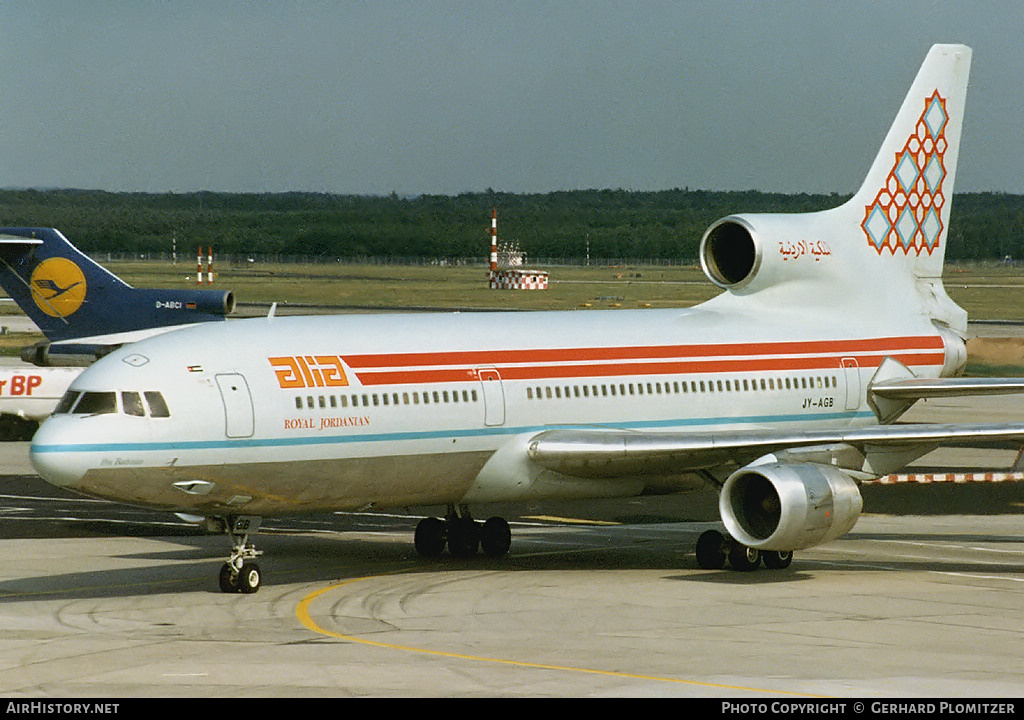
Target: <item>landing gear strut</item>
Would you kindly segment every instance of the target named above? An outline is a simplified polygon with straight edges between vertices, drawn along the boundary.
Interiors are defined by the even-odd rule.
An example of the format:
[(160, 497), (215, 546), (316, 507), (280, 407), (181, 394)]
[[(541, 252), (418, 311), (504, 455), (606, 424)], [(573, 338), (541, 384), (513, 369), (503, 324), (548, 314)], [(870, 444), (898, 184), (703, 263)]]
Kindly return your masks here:
[(254, 560), (262, 554), (249, 540), (249, 534), (258, 532), (261, 518), (254, 516), (240, 516), (226, 519), (226, 531), (232, 541), (232, 552), (228, 560), (221, 568), (219, 575), (219, 585), (222, 592), (251, 594), (256, 592), (261, 585), (262, 577), (260, 567)]
[(696, 546), (696, 557), (699, 566), (704, 569), (720, 569), (724, 567), (727, 559), (732, 568), (741, 571), (753, 571), (763, 562), (768, 569), (783, 569), (789, 566), (792, 561), (793, 555), (791, 551), (761, 551), (743, 545), (715, 530), (707, 530), (699, 536)]
[(511, 533), (507, 521), (500, 517), (492, 517), (483, 523), (473, 520), (466, 506), (449, 506), (444, 520), (432, 517), (425, 518), (418, 523), (415, 533), (414, 542), (417, 551), (421, 556), (431, 558), (440, 556), (446, 546), (452, 556), (459, 558), (471, 557), (481, 550), (490, 557), (502, 557), (508, 553), (511, 543)]

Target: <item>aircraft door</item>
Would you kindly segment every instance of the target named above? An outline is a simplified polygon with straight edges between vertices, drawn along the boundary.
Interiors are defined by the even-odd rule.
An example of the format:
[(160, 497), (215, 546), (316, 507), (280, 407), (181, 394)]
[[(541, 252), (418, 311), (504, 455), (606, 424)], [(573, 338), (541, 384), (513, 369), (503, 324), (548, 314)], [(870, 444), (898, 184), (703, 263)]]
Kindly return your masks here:
[(244, 377), (236, 373), (231, 374), (219, 374), (215, 376), (225, 410), (225, 433), (227, 437), (236, 438), (249, 437), (253, 435), (254, 429), (254, 411), (249, 387)]
[(841, 362), (844, 372), (845, 388), (846, 392), (845, 401), (845, 409), (849, 411), (859, 409), (861, 398), (861, 382), (858, 365), (855, 358), (843, 358)]
[(485, 426), (497, 426), (505, 423), (505, 402), (502, 383), (498, 371), (494, 368), (478, 369), (478, 376), (480, 381), (485, 409)]

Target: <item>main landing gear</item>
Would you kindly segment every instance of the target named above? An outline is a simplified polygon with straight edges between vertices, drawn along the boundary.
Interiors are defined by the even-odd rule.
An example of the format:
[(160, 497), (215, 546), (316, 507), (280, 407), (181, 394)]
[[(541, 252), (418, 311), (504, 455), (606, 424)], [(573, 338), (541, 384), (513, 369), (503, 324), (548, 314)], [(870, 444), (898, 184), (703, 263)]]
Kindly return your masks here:
[(791, 551), (761, 551), (743, 545), (715, 530), (707, 530), (699, 536), (696, 546), (696, 557), (699, 566), (704, 569), (722, 569), (727, 561), (733, 569), (744, 571), (754, 571), (763, 562), (765, 567), (771, 569), (784, 569), (792, 563), (793, 555)]
[(240, 516), (226, 519), (226, 531), (232, 542), (232, 552), (230, 558), (222, 567), (219, 574), (219, 585), (222, 592), (252, 594), (258, 590), (262, 581), (261, 569), (255, 560), (262, 552), (255, 549), (255, 545), (249, 542), (249, 534), (258, 532), (261, 518), (254, 516)]
[(414, 542), (417, 551), (422, 557), (434, 558), (440, 556), (447, 545), (452, 556), (459, 558), (469, 558), (481, 550), (490, 557), (502, 557), (508, 553), (511, 543), (511, 533), (507, 521), (500, 517), (492, 517), (484, 522), (474, 521), (467, 508), (461, 505), (458, 510), (453, 506), (449, 506), (444, 520), (433, 517), (425, 518), (418, 523), (415, 531)]

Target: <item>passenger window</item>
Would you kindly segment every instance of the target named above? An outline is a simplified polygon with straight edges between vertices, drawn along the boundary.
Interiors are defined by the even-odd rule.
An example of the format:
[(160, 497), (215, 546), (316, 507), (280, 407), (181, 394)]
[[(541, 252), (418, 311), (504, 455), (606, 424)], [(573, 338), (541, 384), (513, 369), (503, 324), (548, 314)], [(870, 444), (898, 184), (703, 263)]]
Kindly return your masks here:
[(77, 400), (81, 394), (79, 391), (69, 390), (64, 395), (54, 410), (54, 414), (64, 414), (69, 413)]
[(149, 407), (150, 415), (156, 418), (163, 418), (170, 417), (170, 412), (164, 398), (160, 392), (148, 391), (143, 394)]
[(140, 393), (136, 392), (121, 392), (122, 405), (126, 415), (140, 417), (145, 415), (144, 409)]
[(84, 392), (75, 409), (75, 414), (80, 414), (93, 415), (117, 413), (117, 408), (116, 393), (112, 392)]

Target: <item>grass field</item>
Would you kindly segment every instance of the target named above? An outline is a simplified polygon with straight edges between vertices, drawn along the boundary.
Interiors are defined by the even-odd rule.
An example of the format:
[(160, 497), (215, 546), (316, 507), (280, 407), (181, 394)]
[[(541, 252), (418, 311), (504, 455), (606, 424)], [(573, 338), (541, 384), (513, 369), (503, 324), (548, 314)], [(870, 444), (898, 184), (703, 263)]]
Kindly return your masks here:
[[(576, 309), (582, 308), (689, 307), (721, 292), (707, 280), (698, 266), (638, 266), (540, 267), (550, 273), (550, 288), (545, 291), (496, 291), (488, 289), (485, 266), (325, 265), (278, 265), (248, 264), (218, 268), (213, 286), (205, 283), (200, 287), (232, 290), (240, 303), (266, 303), (381, 308)], [(967, 310), (972, 319), (1024, 321), (1024, 269), (994, 264), (948, 267), (944, 282), (951, 297)], [(105, 266), (135, 287), (196, 288), (194, 265), (112, 262)]]
[[(551, 284), (547, 291), (495, 291), (488, 288), (485, 266), (319, 265), (290, 266), (250, 264), (222, 269), (211, 288), (233, 289), (239, 302), (267, 303), (386, 308), (567, 309), (589, 307), (677, 307), (693, 305), (717, 294), (698, 267), (612, 267), (608, 266), (539, 268), (550, 272)], [(110, 269), (138, 287), (195, 287), (195, 269), (188, 270), (135, 264), (109, 265)]]
[[(201, 287), (234, 291), (238, 303), (258, 303), (257, 307), (240, 307), (240, 314), (263, 314), (268, 303), (278, 302), (280, 312), (311, 312), (307, 306), (321, 306), (327, 311), (440, 308), (464, 309), (583, 310), (593, 308), (688, 307), (717, 295), (721, 291), (710, 283), (697, 266), (638, 266), (540, 267), (550, 273), (550, 288), (544, 291), (499, 291), (488, 289), (485, 266), (427, 266), (331, 264), (317, 265), (275, 265), (249, 263), (218, 268), (214, 284)], [(1024, 321), (1024, 271), (1007, 265), (948, 266), (945, 281), (948, 293), (975, 319)], [(196, 288), (194, 265), (159, 263), (111, 263), (105, 267), (136, 287)], [(0, 336), (0, 346), (21, 347), (37, 340), (39, 336)], [(14, 304), (3, 304), (4, 312), (19, 312)]]

